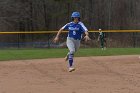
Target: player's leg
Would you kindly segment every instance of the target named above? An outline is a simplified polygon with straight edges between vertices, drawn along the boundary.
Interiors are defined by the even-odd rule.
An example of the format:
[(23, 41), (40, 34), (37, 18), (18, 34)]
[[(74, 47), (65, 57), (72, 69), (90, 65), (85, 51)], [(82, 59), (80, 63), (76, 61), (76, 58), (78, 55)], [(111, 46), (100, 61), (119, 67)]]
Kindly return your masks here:
[(69, 53), (70, 52), (68, 52), (64, 59), (66, 60), (64, 61), (68, 61)]
[[(66, 56), (65, 59), (65, 61), (68, 61), (69, 57), (70, 51), (72, 52), (73, 50), (73, 53), (77, 51), (76, 50), (80, 47), (77, 46), (80, 45), (79, 42), (74, 42), (76, 41), (72, 39), (68, 39), (66, 43), (69, 50), (69, 51)], [(78, 44), (75, 44), (76, 43)]]
[[(74, 57), (74, 53), (75, 53), (75, 45), (74, 45), (74, 40), (70, 38), (67, 38), (67, 42), (66, 43), (67, 43), (67, 46), (69, 50), (69, 53), (68, 53), (69, 67), (70, 67), (70, 70), (72, 68), (72, 70), (75, 70), (72, 67), (73, 66), (73, 57)], [(71, 70), (70, 71), (71, 71)]]
[(75, 43), (75, 52), (79, 49), (80, 45), (80, 40), (76, 40)]
[(104, 50), (106, 50), (107, 44), (106, 40), (104, 38)]
[(74, 54), (75, 50), (74, 40), (70, 38), (67, 38), (66, 44), (69, 50), (69, 51), (66, 56), (65, 58), (66, 62), (69, 58), (69, 54)]
[(100, 42), (102, 50), (103, 50), (104, 46), (103, 38), (100, 38)]

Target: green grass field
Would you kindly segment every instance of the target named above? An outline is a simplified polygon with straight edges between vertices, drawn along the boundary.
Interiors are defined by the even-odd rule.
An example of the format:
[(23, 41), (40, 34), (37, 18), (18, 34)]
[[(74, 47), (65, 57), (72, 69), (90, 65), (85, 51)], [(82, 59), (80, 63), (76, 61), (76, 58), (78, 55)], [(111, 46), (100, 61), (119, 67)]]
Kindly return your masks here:
[[(61, 58), (65, 57), (66, 53), (67, 55), (68, 49), (64, 48), (65, 49), (59, 49), (55, 48), (57, 49), (0, 49), (0, 61), (9, 60), (19, 60), (34, 59), (38, 59), (53, 58)], [(109, 48), (106, 50), (102, 51), (101, 49), (97, 48), (80, 48), (82, 49), (77, 50), (79, 51), (74, 55), (78, 57), (87, 56), (103, 56), (118, 55), (136, 55), (140, 54), (140, 48)]]

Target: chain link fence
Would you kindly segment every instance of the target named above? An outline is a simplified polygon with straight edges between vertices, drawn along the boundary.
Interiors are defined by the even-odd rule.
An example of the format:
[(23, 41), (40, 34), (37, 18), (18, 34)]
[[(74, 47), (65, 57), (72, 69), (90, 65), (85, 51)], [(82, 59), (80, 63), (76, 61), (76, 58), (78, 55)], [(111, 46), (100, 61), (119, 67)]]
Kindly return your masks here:
[[(0, 48), (65, 48), (66, 46), (66, 41), (67, 33), (63, 33), (60, 35), (60, 39), (59, 42), (55, 43), (53, 42), (54, 36), (55, 38), (56, 33), (43, 33), (39, 34), (31, 33), (17, 33), (15, 34), (0, 34)], [(138, 32), (122, 32), (124, 33), (118, 32), (113, 33), (111, 32), (105, 32), (106, 38), (105, 36), (106, 43), (106, 47), (109, 48), (131, 48), (140, 47), (140, 33)], [(81, 43), (81, 47), (86, 48), (100, 48), (100, 41), (98, 41), (98, 39), (99, 33), (97, 32), (91, 32), (93, 33), (89, 33), (90, 39), (91, 37), (91, 41), (85, 42), (82, 38)]]

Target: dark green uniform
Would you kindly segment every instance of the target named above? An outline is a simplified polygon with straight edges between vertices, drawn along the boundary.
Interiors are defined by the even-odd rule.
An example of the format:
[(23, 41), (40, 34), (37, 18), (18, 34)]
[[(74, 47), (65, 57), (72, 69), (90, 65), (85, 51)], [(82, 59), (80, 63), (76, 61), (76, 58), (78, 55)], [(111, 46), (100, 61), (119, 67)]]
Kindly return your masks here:
[(100, 40), (101, 48), (104, 48), (105, 47), (104, 43), (106, 43), (105, 37), (105, 33), (103, 32), (99, 32), (99, 36)]

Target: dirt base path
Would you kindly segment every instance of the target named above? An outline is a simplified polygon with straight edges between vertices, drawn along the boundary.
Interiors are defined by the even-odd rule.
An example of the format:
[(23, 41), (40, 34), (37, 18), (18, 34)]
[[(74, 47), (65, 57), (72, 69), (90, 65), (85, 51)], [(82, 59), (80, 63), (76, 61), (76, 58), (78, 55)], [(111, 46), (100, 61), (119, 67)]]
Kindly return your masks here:
[(140, 59), (138, 55), (131, 55), (127, 56), (115, 56), (93, 57), (81, 57), (75, 58), (75, 64), (76, 70), (73, 72), (68, 72), (67, 69), (67, 64), (62, 58), (52, 59), (46, 59), (30, 60), (26, 60), (10, 61), (0, 62), (0, 93), (140, 93)]

